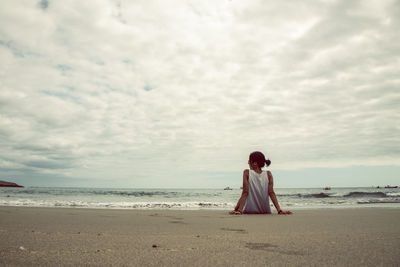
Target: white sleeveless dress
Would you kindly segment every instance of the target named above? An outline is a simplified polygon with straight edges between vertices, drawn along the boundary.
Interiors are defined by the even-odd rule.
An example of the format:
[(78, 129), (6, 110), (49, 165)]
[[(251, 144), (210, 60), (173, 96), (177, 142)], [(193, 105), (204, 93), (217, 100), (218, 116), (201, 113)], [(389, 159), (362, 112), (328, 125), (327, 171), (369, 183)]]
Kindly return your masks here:
[(243, 213), (252, 214), (270, 214), (271, 210), (269, 202), (268, 185), (269, 182), (268, 179), (267, 171), (264, 171), (260, 174), (250, 169), (249, 172), (248, 195), (246, 201), (243, 211)]

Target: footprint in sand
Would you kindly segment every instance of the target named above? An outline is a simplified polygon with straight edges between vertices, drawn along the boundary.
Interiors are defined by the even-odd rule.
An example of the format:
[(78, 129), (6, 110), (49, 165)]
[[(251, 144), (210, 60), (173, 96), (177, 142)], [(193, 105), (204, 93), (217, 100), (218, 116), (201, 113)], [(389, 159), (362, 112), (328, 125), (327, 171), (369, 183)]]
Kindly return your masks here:
[(268, 243), (246, 243), (246, 247), (250, 249), (257, 250), (269, 250), (271, 248), (275, 248), (278, 246)]
[(221, 230), (226, 231), (231, 231), (239, 233), (243, 233), (243, 234), (247, 233), (247, 231), (243, 229), (226, 228), (220, 228)]
[(188, 224), (180, 220), (175, 220), (173, 221), (169, 221), (169, 223), (182, 224)]
[(279, 249), (277, 245), (275, 245), (268, 243), (246, 243), (245, 247), (246, 247), (253, 250), (263, 250), (265, 251), (278, 253), (286, 255), (304, 255), (304, 254), (298, 251), (289, 250)]

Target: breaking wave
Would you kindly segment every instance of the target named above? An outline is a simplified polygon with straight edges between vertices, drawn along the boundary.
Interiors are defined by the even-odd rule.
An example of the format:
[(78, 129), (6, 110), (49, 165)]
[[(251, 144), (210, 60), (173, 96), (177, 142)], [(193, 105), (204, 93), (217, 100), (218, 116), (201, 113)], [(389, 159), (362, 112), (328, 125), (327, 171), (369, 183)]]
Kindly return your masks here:
[(381, 197), (379, 198), (387, 197), (387, 195), (385, 193), (381, 192), (351, 192), (343, 196), (346, 197)]
[(79, 208), (120, 209), (200, 209), (204, 208), (209, 209), (225, 209), (233, 207), (233, 203), (223, 202), (116, 202), (112, 203), (108, 202), (96, 202), (74, 201), (50, 201), (18, 200), (15, 201), (11, 201), (0, 203), (0, 205), (5, 206), (15, 206), (38, 207), (66, 207)]
[(303, 198), (326, 198), (355, 197), (359, 198), (368, 197), (377, 197), (381, 198), (389, 196), (400, 196), (399, 194), (395, 193), (374, 192), (348, 192), (350, 193), (339, 195), (341, 194), (326, 193), (320, 192), (322, 193), (308, 194), (278, 194), (278, 197), (282, 197)]
[[(61, 188), (39, 187), (29, 187), (25, 188), (0, 188), (0, 206), (52, 207), (75, 208), (121, 209), (178, 209), (182, 210), (199, 209), (232, 209), (238, 201), (241, 192), (238, 190), (209, 189), (156, 189), (102, 188)], [(320, 188), (276, 189), (279, 202), (282, 207), (288, 206), (297, 208), (324, 207), (355, 207), (365, 204), (376, 206), (400, 206), (400, 189), (380, 190), (375, 188), (359, 187), (357, 188), (334, 188), (328, 191)]]

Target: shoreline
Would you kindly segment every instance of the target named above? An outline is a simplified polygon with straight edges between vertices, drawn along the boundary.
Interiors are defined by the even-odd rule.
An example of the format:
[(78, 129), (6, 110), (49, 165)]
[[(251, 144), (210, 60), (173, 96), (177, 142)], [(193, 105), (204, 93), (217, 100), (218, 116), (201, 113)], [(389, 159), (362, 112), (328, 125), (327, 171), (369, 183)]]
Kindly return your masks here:
[[(176, 207), (170, 208), (133, 208), (111, 207), (94, 207), (54, 206), (38, 206), (4, 205), (0, 205), (0, 208), (25, 208), (62, 209), (66, 209), (97, 210), (109, 210), (132, 211), (224, 211), (228, 212), (236, 206), (233, 204), (231, 209), (227, 208), (177, 208)], [(293, 206), (283, 206), (282, 210), (305, 211), (343, 210), (356, 209), (400, 209), (400, 203), (396, 203), (388, 202), (389, 203), (369, 204), (371, 203), (366, 204), (362, 203), (362, 204), (343, 206), (345, 205), (339, 206), (340, 205), (300, 206), (295, 207)], [(276, 213), (275, 207), (271, 206), (272, 213)]]
[(178, 265), (213, 266), (232, 265), (275, 266), (290, 265), (347, 266), (352, 265), (361, 266), (394, 266), (400, 263), (400, 209), (382, 208), (299, 210), (292, 215), (228, 215), (228, 210), (135, 210), (27, 207), (8, 207), (0, 206), (0, 265), (13, 266), (36, 265), (44, 266), (99, 265), (151, 265)]

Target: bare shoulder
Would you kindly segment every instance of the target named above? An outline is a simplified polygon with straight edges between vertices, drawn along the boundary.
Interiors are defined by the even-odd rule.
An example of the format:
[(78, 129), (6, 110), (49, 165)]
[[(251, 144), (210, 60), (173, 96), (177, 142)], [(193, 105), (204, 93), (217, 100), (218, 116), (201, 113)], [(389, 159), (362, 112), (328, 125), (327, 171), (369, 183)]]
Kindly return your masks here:
[(266, 173), (267, 171), (267, 175), (269, 179), (272, 179), (273, 177), (271, 171), (267, 170)]
[(244, 175), (248, 175), (249, 173), (249, 169), (245, 169), (243, 172)]

